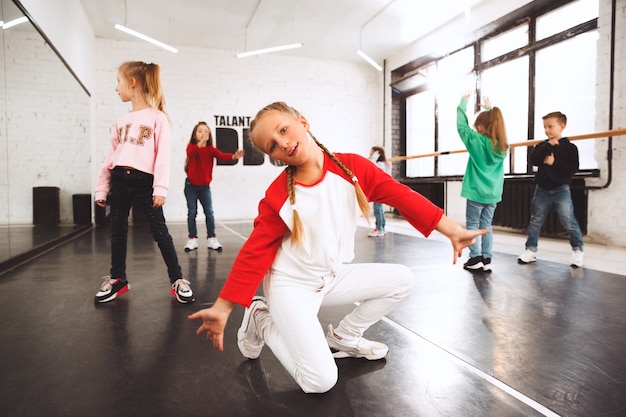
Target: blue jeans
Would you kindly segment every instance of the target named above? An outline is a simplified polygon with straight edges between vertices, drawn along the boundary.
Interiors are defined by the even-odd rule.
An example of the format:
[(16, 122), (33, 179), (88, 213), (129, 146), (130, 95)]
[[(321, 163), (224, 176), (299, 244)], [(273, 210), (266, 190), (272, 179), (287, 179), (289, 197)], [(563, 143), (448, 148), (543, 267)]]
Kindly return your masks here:
[(205, 214), (206, 220), (207, 238), (215, 237), (215, 223), (212, 205), (212, 200), (210, 186), (195, 186), (186, 178), (184, 192), (187, 202), (188, 214), (187, 218), (188, 230), (188, 238), (197, 238), (197, 228), (196, 224), (197, 208), (197, 201), (199, 200), (203, 208)]
[(574, 215), (574, 211), (569, 184), (565, 184), (553, 189), (545, 189), (537, 185), (531, 204), (531, 217), (528, 228), (528, 237), (525, 245), (527, 250), (537, 251), (538, 241), (541, 229), (550, 209), (554, 209), (562, 226), (569, 234), (570, 244), (573, 250), (583, 250), (583, 240), (581, 231), (578, 222)]
[(153, 175), (139, 171), (117, 167), (111, 171), (110, 186), (110, 193), (108, 200), (110, 207), (111, 255), (111, 269), (110, 273), (112, 278), (126, 278), (127, 237), (128, 233), (128, 216), (134, 200), (140, 204), (144, 212), (150, 228), (152, 235), (160, 250), (167, 267), (168, 275), (171, 283), (183, 277), (171, 235), (168, 230), (163, 213), (162, 207), (154, 208), (152, 195), (153, 189)]
[(379, 231), (384, 231), (385, 229), (386, 221), (383, 206), (383, 204), (374, 202), (373, 204), (373, 208), (376, 224), (376, 229)]
[(492, 258), (493, 235), (492, 228), (492, 221), (496, 207), (496, 203), (490, 204), (484, 204), (469, 200), (467, 200), (466, 207), (466, 228), (469, 230), (476, 230), (488, 228), (490, 230), (484, 235), (476, 237), (476, 242), (470, 246), (470, 258), (482, 255), (485, 258)]

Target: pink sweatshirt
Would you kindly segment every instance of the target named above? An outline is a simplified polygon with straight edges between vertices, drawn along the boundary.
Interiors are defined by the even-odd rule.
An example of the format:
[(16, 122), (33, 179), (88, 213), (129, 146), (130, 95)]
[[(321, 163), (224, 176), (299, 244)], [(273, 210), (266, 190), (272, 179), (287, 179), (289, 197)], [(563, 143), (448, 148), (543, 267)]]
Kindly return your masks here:
[(117, 166), (130, 167), (140, 171), (154, 175), (153, 190), (153, 195), (167, 197), (170, 175), (171, 143), (171, 132), (168, 118), (164, 113), (154, 108), (148, 108), (142, 110), (130, 112), (117, 119), (111, 136), (111, 147), (104, 161), (95, 186), (95, 200), (106, 200), (110, 190), (110, 183), (111, 169)]

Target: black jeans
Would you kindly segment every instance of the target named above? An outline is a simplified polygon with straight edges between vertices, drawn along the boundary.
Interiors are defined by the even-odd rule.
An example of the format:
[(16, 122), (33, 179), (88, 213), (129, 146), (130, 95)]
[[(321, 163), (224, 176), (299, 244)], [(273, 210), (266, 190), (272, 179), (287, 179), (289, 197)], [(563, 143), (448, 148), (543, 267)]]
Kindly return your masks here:
[(169, 279), (171, 283), (183, 277), (181, 269), (171, 236), (166, 225), (162, 207), (152, 208), (153, 175), (131, 169), (116, 167), (111, 171), (109, 203), (110, 207), (111, 249), (111, 278), (126, 278), (126, 267), (128, 224), (128, 216), (134, 200), (140, 204), (144, 212), (150, 228), (152, 235), (160, 250), (167, 267)]

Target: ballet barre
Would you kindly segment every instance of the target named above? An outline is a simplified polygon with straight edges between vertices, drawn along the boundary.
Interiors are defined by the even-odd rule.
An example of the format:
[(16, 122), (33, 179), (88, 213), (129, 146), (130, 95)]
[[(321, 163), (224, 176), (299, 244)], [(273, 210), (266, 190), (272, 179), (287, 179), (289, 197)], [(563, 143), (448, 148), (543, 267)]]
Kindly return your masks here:
[[(626, 135), (626, 129), (617, 129), (613, 130), (610, 130), (585, 134), (572, 136), (565, 136), (571, 141), (587, 139), (593, 139)], [(460, 150), (445, 151), (409, 156), (397, 156), (388, 158), (388, 162), (395, 162), (412, 159), (430, 157), (462, 153), (468, 151), (465, 149), (458, 149)], [(547, 139), (539, 139), (537, 140), (531, 140), (509, 144), (509, 148), (520, 147), (524, 147), (533, 146), (546, 140)]]

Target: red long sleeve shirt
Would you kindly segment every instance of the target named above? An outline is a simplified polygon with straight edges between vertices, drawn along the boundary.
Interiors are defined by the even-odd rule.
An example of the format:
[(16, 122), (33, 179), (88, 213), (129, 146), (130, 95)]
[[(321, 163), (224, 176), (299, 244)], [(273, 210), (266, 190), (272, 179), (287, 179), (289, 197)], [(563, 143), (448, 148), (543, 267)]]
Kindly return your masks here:
[(187, 147), (187, 156), (188, 160), (187, 165), (187, 177), (192, 184), (197, 186), (210, 185), (212, 178), (212, 174), (214, 163), (214, 158), (221, 160), (232, 160), (234, 154), (222, 152), (218, 149), (211, 145), (203, 147), (199, 147), (195, 144), (189, 143)]

